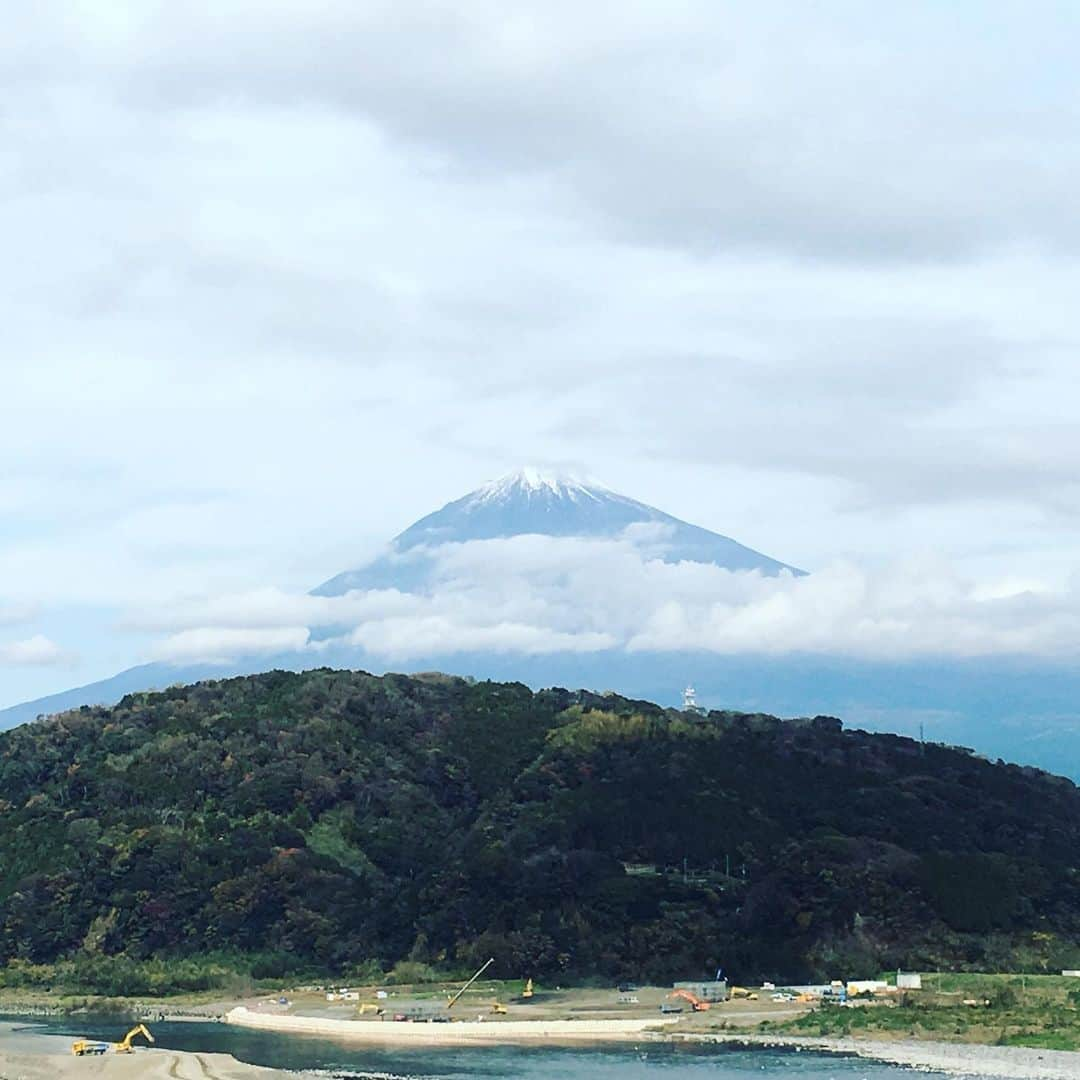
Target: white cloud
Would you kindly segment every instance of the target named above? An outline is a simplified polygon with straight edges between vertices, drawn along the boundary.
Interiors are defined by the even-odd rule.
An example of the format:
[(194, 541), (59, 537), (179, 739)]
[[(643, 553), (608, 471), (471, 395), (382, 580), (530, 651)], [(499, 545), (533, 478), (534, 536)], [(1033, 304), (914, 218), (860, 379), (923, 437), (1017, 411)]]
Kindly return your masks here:
[[(44, 613), (27, 631), (72, 642), (83, 661), (76, 676), (10, 670), (3, 683), (10, 701), (109, 675), (146, 649), (146, 630), (363, 628), (404, 650), (427, 618), (553, 644), (562, 635), (612, 634), (618, 642), (706, 641), (719, 648), (819, 640), (839, 648), (850, 617), (868, 612), (867, 637), (884, 651), (914, 614), (876, 592), (903, 572), (875, 569), (921, 546), (944, 552), (979, 604), (1045, 573), (1053, 616), (1016, 613), (1018, 648), (1051, 649), (1068, 636), (1068, 589), (1080, 529), (1075, 318), (1080, 222), (1074, 196), (1080, 165), (1071, 98), (1077, 29), (1061, 7), (840, 4), (842, 19), (816, 6), (630, 2), (615, 22), (599, 7), (569, 3), (234, 3), (215, 11), (213, 34), (181, 4), (21, 5), (0, 45), (7, 81), (0, 136), (13, 166), (0, 175), (6, 275), (0, 283), (5, 349), (0, 365), (0, 579), (6, 600)], [(453, 608), (418, 611), (390, 595), (320, 606), (261, 592), (268, 581), (297, 594), (347, 567), (433, 507), (528, 459), (581, 461), (620, 490), (791, 563), (819, 571), (842, 558), (871, 571), (766, 599), (749, 584), (703, 581), (692, 596), (659, 572), (609, 573), (623, 555), (580, 553), (592, 569), (566, 572), (594, 610), (576, 621), (558, 567), (535, 562), (485, 587), (468, 552), (445, 555)], [(968, 649), (1007, 645), (1004, 625), (961, 632)], [(171, 598), (212, 594), (235, 599), (182, 617)], [(116, 609), (141, 611), (134, 630), (114, 626)], [(972, 609), (1004, 620), (1005, 605)]]
[[(910, 557), (875, 570), (840, 561), (806, 577), (734, 572), (699, 563), (667, 564), (655, 555), (656, 538), (647, 532), (612, 540), (528, 536), (446, 545), (429, 550), (433, 565), (429, 591), (410, 595), (387, 589), (324, 599), (269, 591), (186, 607), (174, 617), (187, 628), (169, 637), (158, 655), (204, 658), (349, 644), (390, 660), (474, 651), (534, 653), (589, 652), (612, 648), (632, 651), (710, 651), (723, 654), (814, 653), (884, 659), (992, 656), (1064, 657), (1080, 654), (1080, 591), (1072, 584), (1059, 585), (1035, 579), (973, 580), (939, 556)], [(336, 628), (308, 645), (306, 628)]]
[[(705, 252), (735, 248), (854, 260), (948, 260), (1009, 242), (1075, 249), (1078, 228), (1070, 198), (1079, 164), (1069, 113), (1053, 108), (1065, 95), (1073, 27), (1052, 6), (1030, 11), (916, 4), (887, 9), (847, 3), (829, 12), (799, 4), (721, 7), (703, 2), (624, 4), (616, 21), (607, 10), (568, 3), (458, 4), (449, 1), (418, 4), (227, 4), (207, 36), (203, 20), (183, 8), (151, 5), (152, 14), (115, 22), (93, 9), (65, 18), (39, 18), (35, 70), (50, 65), (113, 96), (137, 99), (146, 114), (194, 114), (237, 102), (264, 113), (300, 101), (327, 115), (364, 119), (400, 152), (422, 152), (432, 169), (469, 175), (551, 177), (571, 208), (617, 237)], [(1056, 168), (1041, 165), (1049, 151)]]
[(392, 589), (353, 593), (339, 597), (322, 597), (290, 592), (276, 588), (262, 588), (248, 591), (160, 604), (130, 612), (120, 622), (125, 627), (154, 631), (210, 628), (255, 629), (293, 629), (301, 625), (312, 628), (335, 626), (351, 626), (365, 619), (413, 610), (416, 599)]
[(0, 665), (11, 667), (40, 667), (67, 666), (71, 664), (74, 658), (70, 654), (44, 635), (38, 634), (26, 639), (0, 645)]
[(412, 617), (399, 616), (370, 621), (357, 627), (347, 637), (349, 644), (360, 646), (372, 654), (395, 659), (408, 659), (424, 655), (449, 655), (473, 651), (532, 655), (560, 652), (595, 652), (617, 645), (612, 635), (598, 631), (562, 631), (552, 628), (505, 620), (485, 625), (476, 623), (476, 612), (459, 611), (454, 614), (437, 614), (419, 613)]
[(181, 631), (167, 637), (156, 644), (153, 651), (155, 659), (173, 662), (193, 662), (224, 663), (235, 656), (269, 655), (302, 650), (307, 646), (309, 635), (305, 627), (288, 627), (267, 629), (206, 627)]

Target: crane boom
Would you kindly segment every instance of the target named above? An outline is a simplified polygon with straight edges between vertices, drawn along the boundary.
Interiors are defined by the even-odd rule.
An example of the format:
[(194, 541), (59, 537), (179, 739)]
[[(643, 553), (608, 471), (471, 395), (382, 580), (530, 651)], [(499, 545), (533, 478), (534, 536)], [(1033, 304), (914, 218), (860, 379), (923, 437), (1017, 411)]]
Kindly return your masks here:
[(494, 958), (490, 958), (482, 967), (478, 969), (465, 985), (452, 996), (447, 1003), (447, 1008), (450, 1009), (457, 1001), (469, 988), (494, 962)]

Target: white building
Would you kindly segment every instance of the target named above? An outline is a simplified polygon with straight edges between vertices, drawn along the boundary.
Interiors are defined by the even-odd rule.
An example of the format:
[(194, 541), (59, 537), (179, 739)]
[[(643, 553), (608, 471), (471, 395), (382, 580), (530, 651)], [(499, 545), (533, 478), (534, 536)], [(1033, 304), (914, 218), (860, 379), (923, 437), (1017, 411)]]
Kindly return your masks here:
[(703, 707), (698, 704), (696, 698), (696, 691), (693, 685), (689, 684), (685, 689), (683, 693), (683, 711), (696, 715), (703, 715), (707, 712)]

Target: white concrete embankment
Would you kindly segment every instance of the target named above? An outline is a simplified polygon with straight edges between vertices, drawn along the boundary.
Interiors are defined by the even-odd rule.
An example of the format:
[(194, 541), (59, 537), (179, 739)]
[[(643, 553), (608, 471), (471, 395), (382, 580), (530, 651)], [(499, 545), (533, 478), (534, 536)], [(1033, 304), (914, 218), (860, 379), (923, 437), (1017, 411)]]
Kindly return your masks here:
[(459, 1021), (451, 1023), (401, 1022), (382, 1020), (341, 1020), (255, 1012), (244, 1007), (236, 1007), (226, 1014), (226, 1022), (239, 1026), (279, 1032), (321, 1036), (360, 1042), (406, 1044), (518, 1043), (539, 1041), (553, 1043), (594, 1042), (638, 1040), (648, 1036), (650, 1029), (676, 1021), (652, 1019), (603, 1020)]

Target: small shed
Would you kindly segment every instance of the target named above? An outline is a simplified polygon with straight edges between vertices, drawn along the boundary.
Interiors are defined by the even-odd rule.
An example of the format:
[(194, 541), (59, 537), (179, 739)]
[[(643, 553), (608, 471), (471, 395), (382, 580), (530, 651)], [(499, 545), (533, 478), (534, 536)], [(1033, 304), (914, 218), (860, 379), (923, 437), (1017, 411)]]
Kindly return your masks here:
[(921, 974), (917, 973), (905, 973), (897, 971), (896, 982), (897, 989), (910, 990), (922, 989)]

